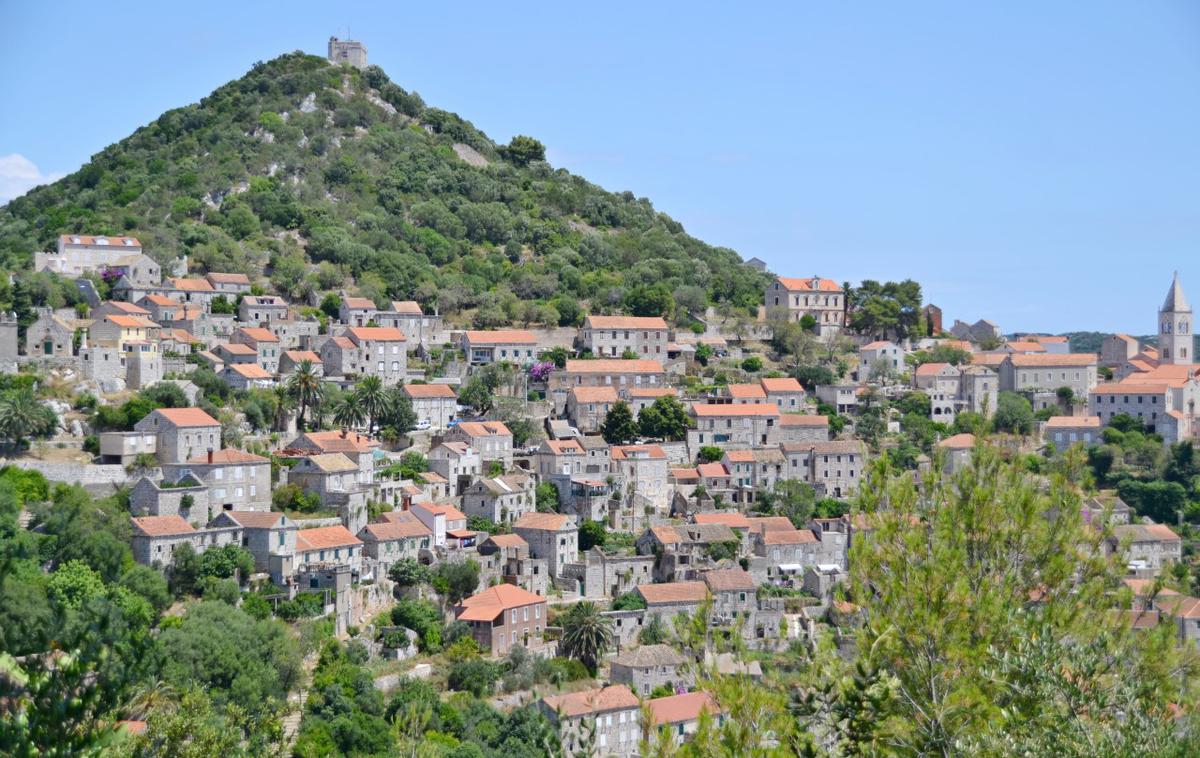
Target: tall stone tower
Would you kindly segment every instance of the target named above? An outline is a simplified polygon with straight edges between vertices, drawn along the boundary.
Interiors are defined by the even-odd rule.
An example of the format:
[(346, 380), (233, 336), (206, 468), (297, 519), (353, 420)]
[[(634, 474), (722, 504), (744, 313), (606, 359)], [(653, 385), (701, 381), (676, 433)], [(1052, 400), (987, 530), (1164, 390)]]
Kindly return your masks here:
[(1159, 313), (1159, 323), (1158, 344), (1160, 365), (1192, 364), (1194, 360), (1193, 349), (1192, 312), (1184, 294), (1177, 272)]
[(353, 40), (341, 40), (333, 36), (329, 38), (327, 57), (330, 62), (336, 64), (347, 63), (359, 69), (365, 69), (367, 65), (367, 49), (361, 42)]

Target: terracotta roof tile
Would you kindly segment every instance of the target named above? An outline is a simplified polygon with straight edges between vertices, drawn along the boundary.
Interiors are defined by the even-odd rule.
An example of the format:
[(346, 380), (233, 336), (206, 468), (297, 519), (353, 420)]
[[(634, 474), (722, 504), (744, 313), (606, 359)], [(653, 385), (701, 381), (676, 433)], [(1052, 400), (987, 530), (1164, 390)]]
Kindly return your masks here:
[(649, 605), (660, 604), (689, 603), (699, 603), (704, 601), (708, 595), (708, 589), (704, 582), (698, 581), (689, 581), (654, 584), (637, 585), (637, 590)]
[(789, 291), (819, 291), (835, 293), (842, 293), (842, 286), (830, 279), (816, 277), (806, 278), (777, 277), (777, 282)]
[(706, 712), (714, 715), (721, 712), (720, 707), (708, 692), (694, 692), (651, 699), (647, 703), (655, 725), (676, 724), (693, 721), (700, 718), (701, 713)]
[(546, 602), (543, 597), (511, 584), (499, 584), (463, 600), (457, 614), (458, 620), (469, 621), (491, 621), (506, 610)]
[(452, 399), (456, 397), (453, 387), (446, 384), (435, 383), (433, 384), (405, 384), (402, 391), (409, 397), (415, 399), (440, 398), (447, 398)]
[(618, 710), (637, 710), (640, 706), (639, 700), (625, 684), (619, 684), (601, 688), (560, 695), (547, 696), (542, 700), (550, 711), (562, 714), (563, 717), (572, 718), (584, 715), (601, 713)]
[(600, 373), (621, 374), (660, 374), (664, 372), (663, 366), (659, 361), (650, 359), (572, 359), (567, 361), (564, 371), (568, 374), (596, 374)]
[(754, 591), (756, 587), (754, 580), (749, 573), (740, 568), (730, 568), (707, 571), (703, 575), (703, 580), (712, 592), (741, 591)]
[(720, 404), (693, 403), (692, 408), (697, 417), (751, 416), (759, 416), (768, 417), (781, 415), (778, 406), (773, 403)]
[(513, 525), (513, 529), (526, 529), (550, 531), (562, 531), (570, 526), (570, 516), (563, 514), (533, 512), (522, 515)]
[(607, 316), (595, 315), (589, 315), (585, 320), (584, 328), (607, 329), (649, 329), (664, 330), (668, 328), (664, 319), (660, 317)]
[(522, 344), (529, 345), (536, 344), (538, 338), (529, 330), (499, 330), (477, 331), (472, 330), (465, 333), (469, 343), (476, 345)]
[(160, 415), (167, 421), (177, 427), (220, 426), (219, 422), (201, 409), (193, 407), (191, 408), (161, 408), (151, 412)]
[[(213, 452), (211, 463), (216, 464), (268, 464), (270, 459), (236, 448), (225, 448)], [(187, 461), (187, 465), (206, 465), (210, 463), (207, 453), (193, 457)]]
[(159, 537), (183, 535), (192, 533), (196, 531), (186, 520), (177, 515), (134, 517), (131, 520), (135, 530), (142, 535), (150, 537)]
[(305, 552), (313, 550), (362, 545), (361, 541), (342, 525), (336, 525), (299, 530), (297, 534), (296, 545), (297, 552)]
[(392, 327), (377, 327), (350, 327), (346, 331), (354, 341), (358, 342), (369, 341), (406, 341), (406, 337), (398, 328)]

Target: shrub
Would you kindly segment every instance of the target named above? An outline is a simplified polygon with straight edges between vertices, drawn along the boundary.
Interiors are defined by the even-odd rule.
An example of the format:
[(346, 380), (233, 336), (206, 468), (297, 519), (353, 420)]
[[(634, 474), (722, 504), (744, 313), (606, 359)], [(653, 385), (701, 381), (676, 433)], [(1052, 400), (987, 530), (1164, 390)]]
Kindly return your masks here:
[(499, 667), (495, 664), (480, 657), (455, 663), (451, 668), (448, 678), (448, 685), (452, 690), (469, 692), (479, 697), (484, 697), (492, 694), (499, 676)]

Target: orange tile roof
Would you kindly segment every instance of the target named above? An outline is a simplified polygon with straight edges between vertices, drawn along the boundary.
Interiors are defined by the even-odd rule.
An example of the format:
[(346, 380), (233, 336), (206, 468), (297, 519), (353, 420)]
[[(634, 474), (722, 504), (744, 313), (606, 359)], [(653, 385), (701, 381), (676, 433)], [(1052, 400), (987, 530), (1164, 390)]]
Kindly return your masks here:
[(601, 688), (560, 695), (546, 696), (543, 700), (549, 710), (560, 714), (564, 717), (569, 718), (615, 710), (637, 710), (640, 706), (639, 700), (625, 684), (618, 684)]
[(1035, 341), (1044, 344), (1053, 344), (1068, 343), (1069, 341), (1068, 337), (1064, 336), (1044, 335), (1029, 336), (1030, 341)]
[(755, 455), (753, 450), (727, 450), (725, 453), (725, 457), (734, 462), (745, 463), (753, 463), (755, 460)]
[(1091, 394), (1164, 394), (1171, 388), (1167, 383), (1130, 382), (1127, 377), (1126, 381), (1100, 384), (1091, 390)]
[(406, 341), (406, 337), (398, 328), (392, 327), (350, 327), (346, 331), (356, 342), (368, 341)]
[(184, 427), (219, 426), (219, 422), (200, 408), (192, 407), (188, 408), (158, 408), (152, 413), (158, 413), (166, 420), (175, 426)]
[(379, 446), (378, 442), (365, 435), (347, 431), (329, 430), (331, 431), (309, 432), (302, 435), (297, 441), (302, 443), (306, 439), (314, 446), (324, 452), (351, 452), (360, 453), (367, 452)]
[(235, 336), (239, 336), (258, 342), (279, 342), (278, 337), (267, 329), (260, 327), (241, 327), (235, 332)]
[[(262, 464), (269, 463), (270, 459), (236, 448), (225, 448), (213, 452), (211, 463), (216, 464)], [(209, 464), (207, 453), (193, 457), (186, 464), (193, 465)]]
[(250, 285), (249, 277), (245, 274), (240, 273), (208, 272), (205, 277), (210, 281), (225, 284), (241, 284)]
[(935, 376), (944, 369), (952, 365), (944, 362), (929, 362), (920, 365), (916, 370), (915, 375), (920, 377)]
[(359, 534), (364, 535), (364, 539), (380, 542), (433, 536), (431, 530), (418, 520), (414, 519), (410, 521), (397, 521), (373, 523), (365, 525)]
[(380, 513), (376, 520), (378, 523), (411, 523), (415, 522), (420, 523), (415, 514), (408, 510), (399, 510)]
[(221, 349), (232, 355), (257, 355), (256, 351), (250, 346), (240, 343), (224, 343), (216, 346), (216, 349)]
[(365, 309), (376, 309), (374, 301), (369, 298), (359, 297), (344, 297), (343, 304), (349, 309), (356, 309), (360, 310)]
[(303, 361), (307, 360), (315, 364), (319, 364), (322, 362), (319, 355), (313, 351), (305, 350), (286, 350), (283, 354), (297, 364)]
[(503, 422), (497, 421), (483, 421), (481, 422), (461, 422), (455, 428), (472, 437), (484, 437), (500, 435), (506, 435), (511, 436), (511, 432)]
[(772, 403), (720, 404), (693, 403), (692, 408), (697, 417), (751, 416), (780, 416), (778, 405)]
[(511, 584), (498, 584), (463, 600), (457, 615), (457, 620), (468, 621), (491, 621), (507, 610), (546, 602), (545, 598)]
[(306, 529), (302, 529), (297, 533), (296, 546), (298, 552), (305, 552), (313, 550), (362, 545), (361, 541), (344, 526), (339, 525)]
[(616, 388), (611, 386), (591, 387), (586, 387), (579, 386), (572, 387), (569, 394), (574, 398), (576, 403), (614, 403), (618, 400), (618, 396)]
[(703, 580), (712, 592), (739, 591), (754, 591), (756, 587), (753, 577), (742, 568), (728, 568), (726, 569), (717, 569), (708, 571), (703, 574)]
[(181, 303), (163, 295), (156, 293), (150, 293), (142, 299), (158, 306), (175, 307), (181, 307)]
[(498, 547), (505, 548), (511, 548), (528, 547), (528, 543), (523, 538), (516, 534), (498, 534), (489, 536), (485, 543), (489, 542)]
[(783, 378), (764, 378), (760, 380), (760, 384), (767, 393), (788, 392), (804, 392), (802, 385), (795, 379), (788, 376)]
[(689, 482), (698, 480), (699, 474), (696, 468), (669, 468), (669, 475), (677, 481), (684, 482)]
[(605, 373), (618, 374), (625, 373), (660, 374), (664, 372), (663, 366), (659, 361), (650, 359), (571, 359), (566, 361), (565, 372), (569, 374), (588, 374)]
[(455, 398), (456, 396), (453, 388), (446, 384), (435, 383), (433, 384), (405, 384), (402, 391), (409, 397), (415, 399), (444, 398)]
[(522, 515), (513, 525), (513, 529), (527, 529), (547, 531), (561, 531), (569, 526), (570, 518), (563, 514), (532, 512)]
[(609, 329), (668, 329), (665, 319), (659, 317), (607, 316), (589, 315), (585, 321), (584, 328)]
[(259, 365), (255, 364), (230, 364), (226, 369), (238, 374), (246, 379), (255, 380), (269, 379), (273, 376)]
[(959, 433), (938, 442), (939, 447), (949, 449), (969, 449), (974, 447), (975, 443), (975, 435), (968, 433)]
[(732, 511), (724, 511), (726, 512), (702, 513), (696, 513), (693, 518), (694, 522), (698, 524), (723, 524), (732, 528), (750, 528), (750, 523), (746, 515), (740, 512)]
[(730, 472), (722, 462), (711, 462), (709, 463), (702, 463), (697, 465), (696, 470), (700, 477), (706, 479), (722, 478), (730, 476)]
[(1172, 617), (1193, 619), (1200, 618), (1200, 599), (1183, 595), (1165, 596), (1160, 595), (1154, 599), (1154, 605), (1158, 606), (1164, 614)]
[(1027, 341), (1019, 340), (1005, 343), (1004, 348), (1016, 352), (1042, 353), (1045, 351), (1045, 347), (1037, 341)]
[(552, 440), (546, 440), (545, 444), (554, 455), (583, 455), (585, 452), (582, 446), (577, 439)]
[(1076, 353), (1074, 354), (1037, 354), (1029, 355), (1013, 354), (1009, 358), (1013, 366), (1020, 368), (1029, 367), (1085, 367), (1097, 365), (1097, 355), (1089, 353)]
[(197, 292), (216, 292), (208, 280), (177, 277), (168, 280), (173, 288), (184, 291)]
[(972, 364), (996, 368), (1008, 358), (1011, 354), (1001, 351), (993, 351), (991, 352), (981, 352), (973, 354), (972, 359)]
[(722, 712), (715, 700), (709, 693), (700, 691), (675, 695), (651, 699), (647, 702), (654, 724), (658, 726), (683, 723), (698, 720), (701, 714), (706, 712), (712, 715)]
[(1075, 417), (1071, 416), (1054, 416), (1047, 419), (1046, 424), (1047, 428), (1055, 428), (1059, 427), (1074, 428), (1084, 427), (1095, 428), (1099, 428), (1101, 424), (1100, 418), (1096, 416)]
[(677, 394), (675, 389), (668, 387), (654, 387), (642, 386), (636, 387), (628, 388), (627, 393), (631, 398), (655, 398), (669, 396), (674, 396)]
[(536, 344), (538, 338), (529, 330), (494, 330), (480, 331), (470, 330), (465, 333), (468, 341), (472, 344), (478, 345), (493, 344)]
[(611, 449), (611, 458), (614, 460), (659, 460), (666, 459), (666, 453), (660, 445), (633, 445), (613, 446)]
[(419, 304), (415, 301), (391, 301), (392, 311), (399, 314), (414, 315), (423, 315), (423, 312)]
[(115, 314), (107, 314), (104, 319), (122, 328), (151, 328), (159, 326), (155, 323), (141, 316), (134, 316)]
[(762, 532), (762, 540), (765, 545), (808, 544), (819, 541), (810, 529), (792, 529), (769, 529)]
[(729, 396), (736, 399), (749, 398), (766, 398), (766, 392), (760, 384), (729, 384), (726, 389)]
[(152, 537), (174, 536), (192, 533), (196, 531), (186, 520), (177, 515), (169, 515), (165, 516), (134, 517), (131, 520), (134, 527), (141, 535)]
[(794, 413), (783, 413), (780, 418), (780, 427), (790, 426), (799, 427), (829, 427), (829, 416)]
[(103, 307), (113, 308), (127, 315), (136, 315), (149, 316), (149, 311), (135, 304), (123, 301), (116, 301), (111, 300), (101, 303)]
[(668, 603), (701, 603), (708, 597), (708, 589), (704, 582), (698, 581), (687, 581), (656, 584), (648, 584), (638, 585), (636, 589), (643, 597), (648, 605)]
[(747, 520), (752, 531), (756, 533), (764, 533), (768, 531), (780, 530), (789, 531), (794, 530), (795, 527), (791, 520), (783, 516), (767, 516), (765, 517), (748, 517)]
[(443, 515), (447, 521), (464, 521), (468, 518), (464, 513), (452, 504), (446, 503), (420, 503), (413, 507), (419, 507), (435, 515)]
[(256, 529), (265, 528), (274, 528), (284, 517), (283, 513), (268, 511), (223, 511), (223, 513), (240, 525), (246, 528)]
[(842, 292), (842, 287), (833, 280), (816, 277), (804, 278), (777, 277), (777, 282), (789, 291), (815, 291), (834, 292), (838, 293)]

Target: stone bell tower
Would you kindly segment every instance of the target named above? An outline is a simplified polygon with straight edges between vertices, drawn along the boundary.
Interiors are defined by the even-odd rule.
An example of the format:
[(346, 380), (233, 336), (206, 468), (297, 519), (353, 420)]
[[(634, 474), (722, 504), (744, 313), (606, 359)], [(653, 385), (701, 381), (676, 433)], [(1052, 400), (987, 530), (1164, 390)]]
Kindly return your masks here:
[(1193, 348), (1192, 311), (1186, 299), (1176, 271), (1170, 289), (1159, 312), (1158, 348), (1160, 365), (1169, 365), (1190, 364), (1194, 362)]

